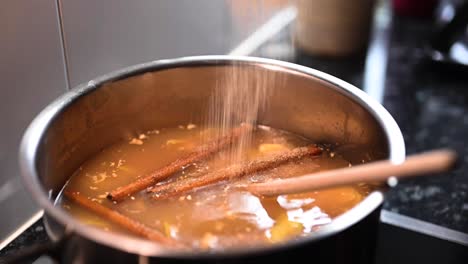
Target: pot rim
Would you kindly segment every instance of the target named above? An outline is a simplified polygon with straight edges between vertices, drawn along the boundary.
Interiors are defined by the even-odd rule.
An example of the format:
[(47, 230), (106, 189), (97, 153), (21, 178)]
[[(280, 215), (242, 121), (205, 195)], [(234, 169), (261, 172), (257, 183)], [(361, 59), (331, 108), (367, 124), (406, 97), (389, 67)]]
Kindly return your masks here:
[(79, 85), (65, 93), (52, 102), (39, 113), (30, 124), (24, 133), (19, 150), (19, 164), (23, 183), (34, 199), (45, 211), (46, 215), (51, 216), (71, 231), (85, 238), (116, 249), (145, 256), (153, 256), (175, 258), (224, 257), (264, 253), (271, 251), (285, 249), (301, 244), (317, 241), (342, 231), (360, 221), (376, 209), (383, 203), (384, 195), (381, 191), (374, 191), (356, 206), (343, 214), (337, 217), (330, 223), (320, 228), (311, 235), (288, 241), (284, 243), (223, 251), (207, 252), (180, 251), (165, 248), (150, 241), (121, 234), (107, 232), (100, 229), (85, 225), (55, 205), (53, 201), (49, 199), (48, 191), (43, 189), (36, 170), (37, 150), (40, 142), (52, 121), (65, 109), (77, 99), (99, 88), (102, 84), (119, 80), (144, 73), (182, 67), (236, 65), (255, 65), (276, 70), (287, 71), (292, 74), (303, 74), (314, 77), (329, 84), (331, 88), (353, 100), (366, 109), (377, 121), (386, 135), (389, 153), (389, 158), (392, 162), (399, 163), (403, 162), (405, 158), (405, 143), (399, 127), (394, 119), (382, 105), (358, 88), (329, 74), (304, 66), (279, 60), (246, 56), (218, 55), (203, 55), (151, 61), (127, 67), (111, 72)]

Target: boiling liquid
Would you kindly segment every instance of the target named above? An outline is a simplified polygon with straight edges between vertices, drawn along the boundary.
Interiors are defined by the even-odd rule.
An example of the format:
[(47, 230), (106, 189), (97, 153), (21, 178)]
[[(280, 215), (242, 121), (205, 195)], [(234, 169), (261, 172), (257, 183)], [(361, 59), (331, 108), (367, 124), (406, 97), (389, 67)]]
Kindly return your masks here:
[[(217, 129), (200, 129), (194, 125), (189, 125), (152, 131), (108, 147), (81, 166), (71, 178), (65, 187), (67, 191), (78, 191), (82, 195), (162, 232), (166, 235), (196, 248), (214, 248), (219, 249), (279, 242), (311, 233), (320, 226), (331, 222), (333, 218), (345, 212), (360, 202), (373, 189), (368, 185), (361, 184), (292, 195), (283, 195), (271, 197), (258, 197), (250, 193), (230, 188), (235, 183), (260, 182), (270, 178), (281, 178), (298, 176), (303, 174), (343, 167), (352, 166), (339, 150), (330, 149), (324, 146), (322, 155), (314, 157), (308, 157), (296, 162), (291, 162), (270, 170), (202, 188), (165, 200), (155, 200), (150, 192), (142, 191), (118, 203), (114, 203), (105, 198), (107, 193), (153, 171), (190, 152), (204, 140), (207, 136), (217, 134)], [(291, 133), (264, 127), (254, 130), (250, 147), (243, 150), (243, 159), (248, 160), (301, 146), (309, 145), (315, 143)], [(230, 161), (229, 150), (220, 152), (205, 160), (195, 163), (170, 177), (166, 182), (188, 177), (196, 177), (227, 166)], [(85, 223), (110, 231), (132, 234), (62, 197), (58, 200), (60, 205), (75, 217)], [(371, 158), (360, 150), (347, 147), (347, 153), (361, 153), (363, 157)]]

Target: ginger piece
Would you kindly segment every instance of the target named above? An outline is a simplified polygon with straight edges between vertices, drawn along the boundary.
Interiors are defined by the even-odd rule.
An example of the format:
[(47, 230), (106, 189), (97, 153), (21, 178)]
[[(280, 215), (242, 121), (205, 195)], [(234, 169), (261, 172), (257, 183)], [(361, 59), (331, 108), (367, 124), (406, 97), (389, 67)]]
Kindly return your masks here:
[(277, 152), (286, 151), (290, 149), (286, 146), (281, 144), (267, 143), (263, 143), (265, 144), (261, 144), (258, 148), (259, 152), (263, 153), (264, 154), (273, 153)]
[(205, 249), (212, 248), (214, 248), (216, 245), (218, 241), (218, 238), (211, 233), (210, 232), (206, 232), (208, 233), (205, 233), (200, 242), (201, 242), (200, 246)]
[(185, 142), (184, 140), (174, 139), (170, 139), (166, 141), (166, 145), (172, 145), (181, 144)]
[(294, 236), (296, 236), (302, 233), (303, 229), (303, 225), (300, 223), (289, 220), (287, 214), (283, 214), (279, 216), (274, 225), (269, 231), (270, 232), (266, 234), (270, 242), (275, 243), (279, 243), (285, 241), (290, 238)]
[(129, 144), (136, 145), (142, 145), (143, 143), (144, 142), (140, 139), (134, 138), (129, 142)]
[(168, 237), (174, 238), (175, 237), (178, 230), (176, 227), (166, 222), (164, 222), (163, 225), (164, 234)]

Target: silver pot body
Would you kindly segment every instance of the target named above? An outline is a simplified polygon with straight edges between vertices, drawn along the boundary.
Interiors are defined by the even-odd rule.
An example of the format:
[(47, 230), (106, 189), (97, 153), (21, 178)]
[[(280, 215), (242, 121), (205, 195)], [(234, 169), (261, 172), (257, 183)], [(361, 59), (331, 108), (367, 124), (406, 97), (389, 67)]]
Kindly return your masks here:
[[(405, 156), (405, 147), (400, 129), (389, 113), (380, 105), (358, 88), (325, 73), (302, 66), (275, 60), (247, 57), (219, 56), (198, 56), (167, 60), (155, 61), (126, 68), (94, 79), (71, 90), (47, 106), (33, 121), (25, 132), (20, 148), (20, 165), (25, 185), (34, 198), (45, 211), (46, 229), (52, 240), (59, 240), (65, 233), (70, 234), (56, 257), (63, 263), (140, 263), (172, 261), (244, 262), (277, 259), (291, 260), (291, 256), (305, 256), (317, 263), (363, 263), (372, 262), (379, 212), (384, 197), (381, 191), (374, 192), (358, 205), (315, 233), (304, 239), (270, 247), (213, 253), (178, 252), (162, 248), (152, 242), (103, 231), (82, 224), (53, 203), (55, 199), (66, 182), (76, 169), (91, 156), (113, 143), (129, 135), (161, 127), (168, 127), (191, 122), (199, 123), (206, 119), (207, 107), (216, 85), (266, 85), (268, 92), (268, 103), (259, 113), (258, 119), (261, 124), (287, 130), (323, 143), (331, 143), (343, 145), (359, 145), (379, 157), (401, 163)], [(347, 158), (358, 161), (363, 158), (357, 153), (353, 153)]]

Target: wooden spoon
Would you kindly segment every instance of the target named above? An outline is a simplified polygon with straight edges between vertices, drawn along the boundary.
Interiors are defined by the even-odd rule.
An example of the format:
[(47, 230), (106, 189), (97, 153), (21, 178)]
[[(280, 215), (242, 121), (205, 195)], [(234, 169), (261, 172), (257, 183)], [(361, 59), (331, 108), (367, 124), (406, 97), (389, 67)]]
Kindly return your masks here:
[(273, 180), (265, 182), (246, 185), (241, 188), (256, 194), (265, 196), (272, 195), (299, 193), (318, 189), (365, 182), (375, 182), (388, 180), (394, 177), (402, 178), (407, 177), (420, 176), (447, 171), (452, 168), (455, 163), (457, 156), (455, 152), (451, 150), (442, 149), (408, 156), (404, 162), (399, 164), (395, 164), (388, 160), (378, 161), (350, 167), (331, 170), (290, 178)]

